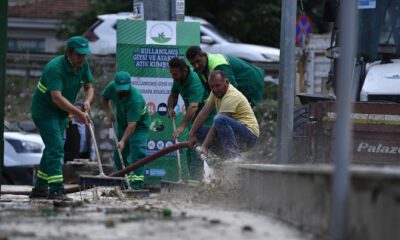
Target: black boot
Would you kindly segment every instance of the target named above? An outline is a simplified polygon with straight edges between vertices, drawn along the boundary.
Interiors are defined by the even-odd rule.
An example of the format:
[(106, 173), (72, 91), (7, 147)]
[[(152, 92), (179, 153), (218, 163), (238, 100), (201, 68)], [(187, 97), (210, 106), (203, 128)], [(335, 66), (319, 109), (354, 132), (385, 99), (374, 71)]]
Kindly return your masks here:
[(29, 196), (30, 199), (46, 199), (48, 196), (48, 186), (46, 185), (44, 185), (40, 187), (36, 187), (32, 188), (31, 194)]
[(51, 200), (69, 201), (73, 201), (73, 199), (67, 196), (64, 192), (64, 190), (58, 190), (54, 192), (49, 192), (48, 196), (47, 198)]

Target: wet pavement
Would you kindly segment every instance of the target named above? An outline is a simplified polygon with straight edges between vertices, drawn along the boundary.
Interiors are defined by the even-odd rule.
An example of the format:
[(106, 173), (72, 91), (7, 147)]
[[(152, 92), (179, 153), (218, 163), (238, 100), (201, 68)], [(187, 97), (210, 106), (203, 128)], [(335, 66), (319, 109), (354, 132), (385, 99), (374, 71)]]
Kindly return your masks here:
[[(237, 209), (231, 206), (223, 206), (195, 200), (196, 195), (176, 198), (159, 193), (152, 193), (146, 196), (141, 194), (129, 195), (112, 188), (99, 188), (67, 195), (75, 200), (71, 202), (63, 202), (47, 200), (30, 200), (28, 196), (7, 194), (0, 197), (0, 239), (83, 239), (87, 240), (92, 239), (181, 239), (206, 240), (215, 239), (222, 240), (226, 239), (233, 240), (239, 239), (304, 240), (313, 239), (310, 234), (303, 233), (292, 226), (288, 225), (266, 215)], [(16, 189), (16, 186), (2, 186), (2, 191)], [(23, 190), (30, 190), (29, 186)]]

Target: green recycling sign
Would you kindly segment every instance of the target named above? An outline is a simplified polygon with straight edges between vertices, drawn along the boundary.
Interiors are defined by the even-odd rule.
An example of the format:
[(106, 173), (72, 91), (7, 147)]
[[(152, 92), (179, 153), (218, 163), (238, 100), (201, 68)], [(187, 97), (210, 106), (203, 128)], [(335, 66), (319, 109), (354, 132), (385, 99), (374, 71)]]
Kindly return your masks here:
[[(171, 120), (167, 116), (168, 109), (167, 102), (173, 82), (169, 71), (168, 64), (169, 60), (174, 57), (180, 57), (184, 58), (186, 50), (191, 46), (200, 44), (200, 24), (192, 22), (156, 21), (128, 20), (119, 20), (117, 24), (117, 53), (116, 57), (117, 67), (117, 71), (128, 71), (132, 77), (131, 81), (134, 86), (141, 91), (146, 101), (151, 118), (151, 122), (146, 153), (150, 155), (174, 144), (174, 140), (172, 139), (173, 127)], [(173, 152), (150, 163), (145, 166), (145, 184), (150, 185), (157, 185), (162, 179), (174, 181), (178, 180), (177, 157), (177, 152)], [(183, 118), (185, 111), (184, 103), (180, 97), (175, 109), (177, 116), (176, 122), (177, 126)], [(188, 173), (186, 159), (185, 149), (179, 152), (182, 163), (182, 171), (184, 180), (188, 178)], [(183, 141), (187, 141), (187, 130), (178, 140)]]

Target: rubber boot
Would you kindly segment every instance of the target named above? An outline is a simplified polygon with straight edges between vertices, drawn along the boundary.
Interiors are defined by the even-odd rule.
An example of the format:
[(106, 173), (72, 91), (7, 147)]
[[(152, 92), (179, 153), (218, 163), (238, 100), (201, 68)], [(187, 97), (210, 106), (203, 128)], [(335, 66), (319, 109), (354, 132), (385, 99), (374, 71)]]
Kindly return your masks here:
[(53, 200), (66, 201), (73, 201), (73, 199), (67, 196), (64, 191), (63, 189), (59, 190), (53, 192), (49, 192), (48, 197), (49, 200)]
[(48, 185), (43, 185), (40, 187), (36, 187), (32, 188), (31, 194), (29, 196), (30, 199), (46, 199), (48, 196)]

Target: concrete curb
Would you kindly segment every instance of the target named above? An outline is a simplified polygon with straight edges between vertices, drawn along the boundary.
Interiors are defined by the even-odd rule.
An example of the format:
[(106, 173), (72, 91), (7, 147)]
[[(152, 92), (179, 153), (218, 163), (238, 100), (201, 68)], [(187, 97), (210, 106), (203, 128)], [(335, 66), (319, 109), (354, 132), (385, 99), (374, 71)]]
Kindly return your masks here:
[[(247, 208), (264, 211), (274, 215), (284, 220), (295, 224), (304, 229), (328, 237), (331, 219), (332, 179), (333, 166), (327, 165), (299, 165), (243, 164), (240, 166), (241, 176), (241, 183), (240, 187), (241, 197), (240, 202), (246, 204)], [(356, 240), (382, 239), (389, 240), (400, 239), (400, 167), (395, 167), (350, 166), (351, 180), (349, 206), (348, 212), (349, 216), (348, 231), (349, 239)]]

